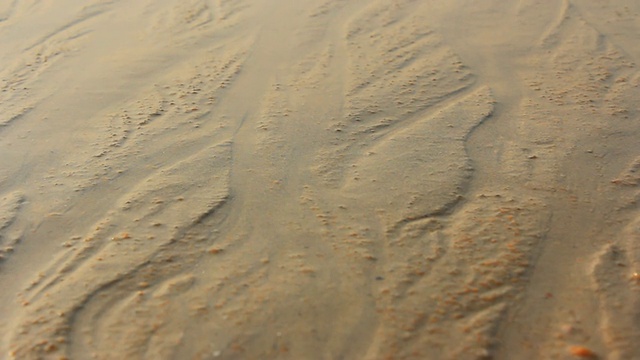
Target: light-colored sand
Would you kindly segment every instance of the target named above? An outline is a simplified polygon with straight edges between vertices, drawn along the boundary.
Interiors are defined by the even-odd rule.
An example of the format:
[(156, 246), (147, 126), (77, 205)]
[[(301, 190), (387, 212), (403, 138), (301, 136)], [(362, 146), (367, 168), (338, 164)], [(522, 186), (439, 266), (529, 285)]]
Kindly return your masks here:
[(0, 359), (640, 359), (640, 141), (640, 3), (629, 0), (478, 1), (392, 0), (205, 0), (59, 1), (12, 0), (0, 3), (0, 332)]

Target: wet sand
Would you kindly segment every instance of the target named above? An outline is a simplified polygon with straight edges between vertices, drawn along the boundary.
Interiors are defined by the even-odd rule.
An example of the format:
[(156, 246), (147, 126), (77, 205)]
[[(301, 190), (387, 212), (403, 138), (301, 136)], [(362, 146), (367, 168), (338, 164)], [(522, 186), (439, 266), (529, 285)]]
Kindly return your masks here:
[(640, 71), (640, 4), (630, 0), (511, 1), (325, 0), (302, 1), (266, 0), (57, 1), (16, 0), (0, 3), (0, 319), (0, 359), (640, 359), (640, 208)]

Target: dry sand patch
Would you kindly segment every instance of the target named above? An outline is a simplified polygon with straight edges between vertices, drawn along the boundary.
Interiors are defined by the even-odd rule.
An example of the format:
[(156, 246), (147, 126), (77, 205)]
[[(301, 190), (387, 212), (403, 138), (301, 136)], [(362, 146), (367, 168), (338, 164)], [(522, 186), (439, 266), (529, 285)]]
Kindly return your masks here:
[(558, 0), (488, 1), (345, 0), (283, 1), (216, 0), (56, 1), (14, 0), (0, 5), (0, 244), (0, 359), (503, 359), (640, 358), (638, 339), (640, 150), (639, 73), (640, 6), (631, 1)]

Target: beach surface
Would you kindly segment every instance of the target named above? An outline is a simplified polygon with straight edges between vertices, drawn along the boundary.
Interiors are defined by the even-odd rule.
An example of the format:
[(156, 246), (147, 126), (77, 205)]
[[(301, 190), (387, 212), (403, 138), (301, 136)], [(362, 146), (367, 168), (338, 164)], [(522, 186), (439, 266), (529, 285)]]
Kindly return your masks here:
[(423, 0), (5, 0), (0, 7), (0, 359), (606, 359), (640, 359), (640, 73), (640, 2), (629, 0), (521, 0), (517, 1)]

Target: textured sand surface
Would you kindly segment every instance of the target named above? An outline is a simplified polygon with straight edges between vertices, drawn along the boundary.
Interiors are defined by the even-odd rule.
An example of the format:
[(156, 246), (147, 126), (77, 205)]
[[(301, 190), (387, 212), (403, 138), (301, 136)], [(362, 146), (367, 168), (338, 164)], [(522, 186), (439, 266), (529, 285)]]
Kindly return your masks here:
[(88, 0), (5, 0), (0, 6), (0, 359), (640, 359), (640, 162), (640, 2), (629, 0), (448, 0)]

